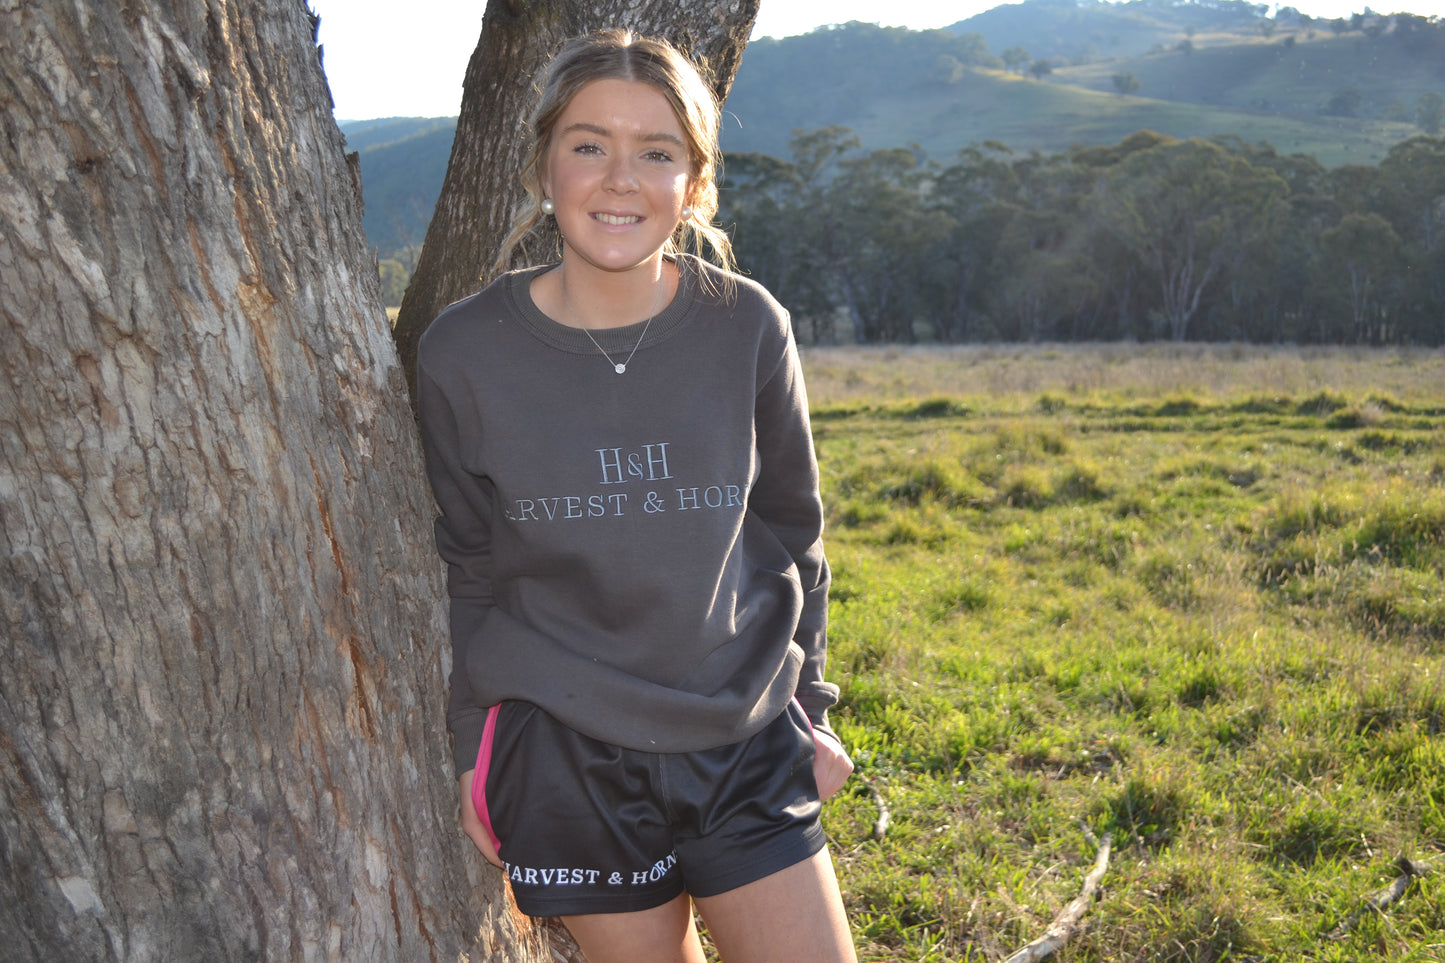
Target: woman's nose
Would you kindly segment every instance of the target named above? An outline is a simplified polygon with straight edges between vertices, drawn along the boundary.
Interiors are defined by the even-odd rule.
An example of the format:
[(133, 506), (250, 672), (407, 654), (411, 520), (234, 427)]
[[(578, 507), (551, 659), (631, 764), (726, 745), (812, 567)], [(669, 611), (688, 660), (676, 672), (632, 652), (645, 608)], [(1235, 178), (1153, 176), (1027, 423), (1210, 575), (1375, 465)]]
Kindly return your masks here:
[(624, 156), (618, 156), (609, 164), (603, 186), (607, 189), (618, 192), (628, 192), (636, 189), (638, 183), (633, 162), (631, 158)]

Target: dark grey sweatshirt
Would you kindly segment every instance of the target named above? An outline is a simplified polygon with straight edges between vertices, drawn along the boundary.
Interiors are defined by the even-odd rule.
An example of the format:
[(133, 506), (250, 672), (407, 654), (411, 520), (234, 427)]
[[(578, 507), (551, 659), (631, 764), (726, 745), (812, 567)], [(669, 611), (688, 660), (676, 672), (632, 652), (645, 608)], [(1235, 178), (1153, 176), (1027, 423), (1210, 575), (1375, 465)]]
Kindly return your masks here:
[(546, 267), (510, 274), (441, 313), (421, 340), (418, 363), (419, 408), (427, 468), (438, 506), (436, 544), (448, 570), (453, 661), (448, 715), (458, 773), (474, 767), (487, 707), (506, 699), (533, 702), (578, 732), (619, 746), (659, 752), (691, 751), (741, 741), (775, 718), (794, 696), (820, 728), (838, 690), (824, 680), (828, 570), (821, 539), (823, 516), (802, 375), (787, 313), (763, 288), (687, 256), (680, 256), (681, 282), (673, 302), (650, 323), (591, 333), (616, 363), (632, 357), (620, 375), (584, 331), (549, 320), (530, 299), (529, 284)]

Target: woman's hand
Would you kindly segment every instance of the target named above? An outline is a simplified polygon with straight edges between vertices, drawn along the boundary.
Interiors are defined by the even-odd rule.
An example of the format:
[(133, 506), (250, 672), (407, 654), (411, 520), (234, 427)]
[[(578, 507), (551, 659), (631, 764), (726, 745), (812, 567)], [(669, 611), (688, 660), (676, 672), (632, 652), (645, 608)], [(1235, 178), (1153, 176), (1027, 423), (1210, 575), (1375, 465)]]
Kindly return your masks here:
[(854, 767), (844, 748), (837, 738), (828, 733), (816, 730), (813, 734), (815, 746), (815, 757), (813, 767), (820, 799), (825, 800), (838, 791), (845, 783), (853, 771)]
[(459, 783), (461, 796), (460, 805), (460, 820), (462, 829), (488, 861), (499, 868), (504, 868), (488, 832), (477, 815), (472, 796), (473, 778), (476, 770), (470, 770), (459, 776)]

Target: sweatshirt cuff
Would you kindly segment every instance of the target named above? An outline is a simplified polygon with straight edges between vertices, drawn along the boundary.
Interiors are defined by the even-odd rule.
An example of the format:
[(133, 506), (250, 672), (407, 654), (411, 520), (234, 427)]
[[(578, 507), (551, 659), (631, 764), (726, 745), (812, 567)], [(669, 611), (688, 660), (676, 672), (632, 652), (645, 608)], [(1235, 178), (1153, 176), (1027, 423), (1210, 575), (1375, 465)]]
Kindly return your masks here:
[(828, 709), (838, 701), (838, 687), (829, 683), (819, 683), (809, 691), (799, 691), (795, 697), (807, 716), (814, 730), (822, 730), (842, 742), (828, 723)]

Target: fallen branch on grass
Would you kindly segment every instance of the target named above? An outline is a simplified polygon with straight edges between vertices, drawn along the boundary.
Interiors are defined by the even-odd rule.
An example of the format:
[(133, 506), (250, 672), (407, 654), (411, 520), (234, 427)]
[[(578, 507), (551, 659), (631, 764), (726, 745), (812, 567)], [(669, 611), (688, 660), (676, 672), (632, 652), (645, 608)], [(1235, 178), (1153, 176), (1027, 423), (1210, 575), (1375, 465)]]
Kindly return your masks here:
[[(1081, 893), (1065, 907), (1042, 936), (1026, 945), (1008, 958), (1004, 963), (1035, 963), (1050, 956), (1064, 945), (1073, 935), (1081, 918), (1087, 910), (1106, 871), (1111, 848), (1112, 834), (1106, 833), (1100, 843), (1094, 866), (1085, 878)], [(1086, 833), (1092, 842), (1092, 834)]]
[(873, 829), (874, 840), (881, 841), (891, 825), (891, 816), (884, 797), (872, 780), (865, 778), (864, 782), (877, 809), (879, 814)]
[(1428, 875), (1432, 868), (1430, 863), (1412, 860), (1402, 855), (1396, 861), (1395, 865), (1401, 874), (1388, 886), (1367, 898), (1360, 907), (1325, 937), (1331, 940), (1343, 939), (1358, 920), (1367, 912), (1382, 913), (1384, 909), (1404, 896), (1414, 878)]

